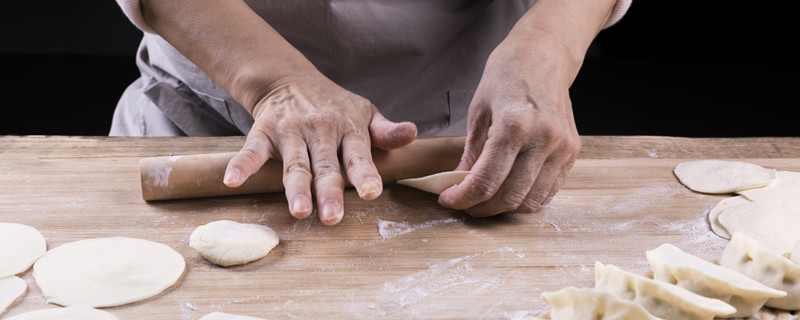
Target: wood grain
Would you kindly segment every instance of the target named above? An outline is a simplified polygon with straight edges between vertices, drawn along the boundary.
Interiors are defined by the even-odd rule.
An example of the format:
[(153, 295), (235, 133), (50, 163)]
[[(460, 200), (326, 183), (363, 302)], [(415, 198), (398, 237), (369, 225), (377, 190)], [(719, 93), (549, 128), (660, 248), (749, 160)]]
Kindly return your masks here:
[[(387, 186), (383, 195), (374, 201), (360, 201), (353, 189), (345, 193), (347, 215), (339, 226), (325, 227), (314, 217), (297, 221), (289, 215), (282, 193), (182, 200), (147, 203), (140, 199), (138, 160), (144, 157), (236, 151), (244, 141), (242, 137), (208, 138), (8, 137), (0, 138), (0, 221), (23, 223), (37, 228), (47, 237), (49, 249), (74, 240), (120, 235), (157, 241), (173, 247), (185, 257), (189, 268), (182, 281), (161, 295), (140, 303), (107, 309), (122, 319), (198, 319), (209, 312), (220, 311), (276, 319), (504, 319), (545, 310), (538, 294), (568, 286), (592, 286), (594, 261), (614, 264), (642, 275), (649, 271), (644, 252), (666, 241), (705, 259), (716, 260), (727, 242), (710, 232), (704, 211), (723, 197), (694, 193), (680, 185), (671, 172), (673, 165), (691, 158), (739, 159), (783, 170), (800, 171), (800, 138), (694, 139), (671, 137), (583, 137), (583, 150), (564, 187), (551, 204), (532, 214), (503, 215), (479, 220), (438, 206), (435, 196), (401, 186)], [(282, 242), (267, 257), (245, 266), (221, 268), (208, 263), (188, 246), (188, 237), (196, 226), (222, 219), (269, 225), (279, 233)], [(48, 307), (33, 279), (31, 270), (21, 275), (29, 284), (29, 293), (4, 317)]]

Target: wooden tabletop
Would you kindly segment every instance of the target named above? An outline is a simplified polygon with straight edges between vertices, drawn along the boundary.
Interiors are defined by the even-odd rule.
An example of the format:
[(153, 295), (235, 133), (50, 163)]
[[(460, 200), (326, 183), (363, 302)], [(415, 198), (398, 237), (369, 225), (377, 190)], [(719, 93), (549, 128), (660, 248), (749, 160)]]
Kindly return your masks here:
[[(97, 237), (122, 236), (142, 238), (170, 245), (185, 257), (188, 271), (176, 286), (145, 302), (107, 309), (121, 319), (197, 319), (215, 310), (272, 319), (504, 319), (541, 312), (547, 308), (538, 295), (567, 286), (593, 286), (593, 262), (599, 261), (641, 274), (649, 271), (644, 252), (666, 241), (710, 261), (718, 258), (727, 242), (709, 231), (705, 211), (723, 197), (695, 193), (683, 187), (670, 171), (677, 163), (691, 159), (737, 159), (783, 170), (800, 171), (800, 138), (753, 138), (701, 139), (697, 138), (582, 136), (583, 150), (563, 189), (551, 203), (534, 214), (502, 215), (481, 220), (437, 206), (436, 196), (400, 186), (387, 186), (382, 196), (373, 201), (361, 201), (353, 189), (345, 193), (346, 216), (338, 226), (323, 226), (315, 216), (299, 221), (289, 215), (283, 194), (263, 194), (147, 203), (140, 198), (138, 160), (143, 157), (236, 151), (243, 143), (244, 137), (202, 138), (144, 138), (0, 136), (0, 221), (28, 224), (44, 233), (50, 249), (71, 241)], [(267, 257), (243, 266), (223, 268), (210, 264), (188, 246), (188, 237), (197, 226), (220, 219), (268, 225), (277, 231), (282, 241)], [(1, 318), (48, 306), (29, 271), (22, 274), (30, 290), (22, 300)]]

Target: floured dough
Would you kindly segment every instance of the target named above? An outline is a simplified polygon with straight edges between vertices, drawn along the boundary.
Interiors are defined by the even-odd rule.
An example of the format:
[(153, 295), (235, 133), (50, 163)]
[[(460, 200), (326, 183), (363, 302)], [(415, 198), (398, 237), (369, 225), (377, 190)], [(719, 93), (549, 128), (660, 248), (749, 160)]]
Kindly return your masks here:
[(14, 223), (6, 223), (0, 222), (0, 278), (16, 275), (25, 271), (39, 258), (46, 252), (46, 241), (42, 234), (34, 228), (26, 225)]
[(647, 258), (654, 272), (654, 279), (677, 285), (700, 295), (721, 300), (736, 308), (737, 312), (726, 316), (735, 318), (752, 316), (757, 310), (762, 308), (767, 299), (786, 297), (786, 292), (774, 289), (731, 269), (714, 264), (687, 253), (670, 244), (663, 244), (657, 248), (646, 252)]
[(724, 226), (720, 225), (718, 217), (723, 211), (731, 207), (738, 205), (752, 202), (740, 196), (736, 196), (720, 200), (709, 212), (709, 221), (711, 228), (713, 232), (721, 237), (726, 239), (730, 239), (731, 237), (730, 233), (726, 230)]
[(229, 266), (243, 264), (259, 259), (267, 255), (279, 242), (279, 238), (276, 232), (267, 226), (239, 223), (221, 219), (199, 227), (190, 235), (190, 246), (199, 252), (212, 263), (222, 266)]
[(154, 296), (171, 286), (181, 277), (185, 268), (185, 262), (182, 256), (170, 247), (162, 244), (146, 240), (122, 237), (114, 237), (83, 240), (64, 244), (49, 251), (34, 264), (34, 277), (48, 302), (64, 306), (83, 305), (94, 307), (105, 307), (116, 306), (138, 301)]
[(711, 160), (697, 160), (678, 164), (673, 170), (678, 179), (686, 186), (691, 189), (698, 192), (719, 194), (722, 193), (731, 193), (744, 190), (761, 187), (766, 185), (776, 178), (777, 171), (774, 169), (768, 169), (755, 164), (735, 161)]
[(745, 190), (737, 192), (740, 195), (752, 201), (756, 201), (760, 199), (768, 198), (776, 196), (795, 197), (800, 198), (800, 172), (786, 171), (778, 171), (776, 175), (776, 179), (764, 187)]
[(469, 174), (469, 171), (447, 171), (419, 178), (415, 178), (398, 180), (397, 183), (399, 184), (408, 186), (431, 193), (438, 194), (459, 183)]
[(0, 316), (14, 303), (21, 297), (24, 295), (27, 290), (27, 286), (26, 282), (22, 279), (18, 277), (14, 276), (9, 276), (11, 277), (0, 278)]
[(545, 315), (545, 319), (560, 320), (592, 319), (601, 320), (655, 320), (662, 319), (652, 315), (644, 308), (638, 304), (618, 297), (610, 293), (596, 289), (567, 287), (555, 292), (546, 292), (541, 295), (541, 299), (550, 305), (552, 309)]
[(730, 242), (726, 247), (720, 260), (720, 265), (737, 271), (768, 286), (789, 293), (784, 297), (779, 297), (768, 300), (766, 306), (788, 310), (800, 310), (800, 266), (781, 255), (772, 251), (755, 239), (740, 233), (734, 233)]
[(731, 233), (740, 232), (758, 240), (772, 250), (781, 254), (790, 252), (800, 240), (800, 200), (779, 196), (761, 199), (753, 202), (737, 205), (726, 209), (717, 217), (721, 226)]
[(735, 308), (720, 300), (704, 297), (672, 284), (654, 280), (622, 270), (612, 265), (604, 265), (599, 262), (595, 262), (595, 288), (607, 291), (621, 298), (640, 304), (652, 314), (665, 319), (700, 320), (711, 320), (716, 316), (722, 316), (732, 314), (736, 312)]
[(110, 313), (105, 311), (95, 309), (90, 307), (78, 305), (64, 308), (54, 308), (38, 310), (25, 313), (6, 319), (7, 320), (79, 320), (120, 320)]
[(213, 312), (199, 319), (200, 320), (266, 320), (262, 318), (231, 314), (219, 312)]
[(800, 242), (798, 242), (794, 247), (791, 252), (790, 257), (789, 257), (793, 263), (800, 265)]

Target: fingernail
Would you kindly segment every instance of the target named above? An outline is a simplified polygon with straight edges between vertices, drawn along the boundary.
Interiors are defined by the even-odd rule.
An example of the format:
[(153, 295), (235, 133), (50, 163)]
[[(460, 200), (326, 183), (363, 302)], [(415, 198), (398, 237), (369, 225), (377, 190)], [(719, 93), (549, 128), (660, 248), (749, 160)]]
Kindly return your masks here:
[(227, 171), (225, 175), (223, 180), (224, 184), (229, 185), (236, 185), (239, 179), (240, 174), (239, 170), (234, 168)]
[(370, 177), (363, 181), (359, 190), (360, 194), (359, 195), (362, 199), (371, 200), (377, 198), (380, 194), (382, 190), (382, 185), (380, 181), (375, 178)]
[(327, 225), (333, 225), (337, 223), (342, 219), (343, 215), (343, 208), (335, 201), (332, 200), (324, 203), (323, 208), (320, 213), (320, 217), (323, 223)]
[(296, 217), (300, 217), (304, 218), (308, 216), (312, 210), (311, 205), (309, 200), (306, 196), (302, 195), (298, 195), (292, 200), (292, 204), (291, 211)]

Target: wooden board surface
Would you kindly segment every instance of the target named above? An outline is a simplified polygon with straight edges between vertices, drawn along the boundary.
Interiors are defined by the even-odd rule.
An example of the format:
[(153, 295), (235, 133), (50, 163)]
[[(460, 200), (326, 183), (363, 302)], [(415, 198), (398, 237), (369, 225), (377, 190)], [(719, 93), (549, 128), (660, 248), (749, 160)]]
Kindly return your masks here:
[[(716, 260), (727, 242), (710, 232), (704, 211), (724, 197), (693, 193), (679, 184), (670, 170), (681, 161), (704, 158), (739, 159), (783, 170), (800, 171), (800, 138), (696, 139), (661, 137), (583, 137), (584, 148), (563, 189), (551, 203), (535, 214), (502, 215), (481, 220), (437, 206), (435, 196), (400, 186), (388, 186), (381, 197), (371, 202), (359, 200), (353, 190), (346, 191), (346, 217), (338, 226), (325, 227), (315, 217), (298, 221), (289, 215), (282, 193), (146, 203), (141, 199), (137, 161), (142, 157), (235, 151), (243, 143), (243, 138), (0, 137), (0, 221), (22, 223), (35, 227), (46, 236), (49, 249), (71, 241), (96, 237), (129, 236), (160, 242), (173, 247), (187, 259), (187, 273), (177, 285), (157, 297), (136, 304), (107, 309), (121, 319), (196, 319), (215, 311), (244, 314), (270, 319), (504, 319), (541, 312), (548, 307), (538, 299), (540, 293), (568, 286), (592, 286), (594, 261), (614, 264), (640, 274), (650, 271), (643, 252), (667, 241), (705, 259)], [(268, 225), (277, 231), (282, 241), (266, 258), (244, 266), (221, 268), (204, 261), (188, 244), (189, 235), (197, 226), (220, 219)], [(30, 289), (22, 301), (0, 318), (48, 307), (29, 270), (22, 274)]]

